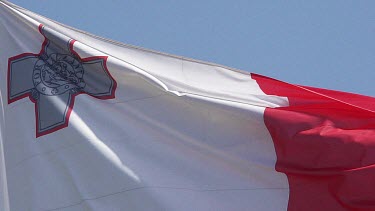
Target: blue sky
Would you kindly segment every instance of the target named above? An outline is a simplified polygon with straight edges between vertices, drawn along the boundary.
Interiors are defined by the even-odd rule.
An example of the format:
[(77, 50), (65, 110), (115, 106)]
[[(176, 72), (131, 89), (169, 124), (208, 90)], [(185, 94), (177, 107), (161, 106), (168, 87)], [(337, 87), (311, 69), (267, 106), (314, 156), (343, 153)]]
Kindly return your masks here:
[(375, 1), (319, 0), (310, 1), (298, 0), (280, 1), (257, 0), (215, 1), (211, 0), (201, 1), (192, 0), (184, 1), (161, 0), (157, 1), (135, 0), (107, 0), (103, 1), (89, 0), (9, 0), (12, 2), (27, 9), (63, 23), (97, 35), (126, 43), (164, 52), (225, 65), (235, 68), (268, 76), (292, 83), (338, 90), (375, 96)]

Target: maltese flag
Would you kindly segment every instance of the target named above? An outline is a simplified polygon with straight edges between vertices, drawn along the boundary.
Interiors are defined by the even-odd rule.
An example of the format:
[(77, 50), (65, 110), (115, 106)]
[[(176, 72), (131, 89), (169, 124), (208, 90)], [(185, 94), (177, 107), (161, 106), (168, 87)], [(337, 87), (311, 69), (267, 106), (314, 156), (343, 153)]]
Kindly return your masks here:
[(375, 99), (360, 95), (290, 84), (255, 74), (250, 74), (218, 65), (148, 50), (105, 39), (64, 25), (36, 14), (5, 1), (0, 2), (0, 210), (193, 210), (288, 210), (292, 211), (339, 210), (375, 210)]

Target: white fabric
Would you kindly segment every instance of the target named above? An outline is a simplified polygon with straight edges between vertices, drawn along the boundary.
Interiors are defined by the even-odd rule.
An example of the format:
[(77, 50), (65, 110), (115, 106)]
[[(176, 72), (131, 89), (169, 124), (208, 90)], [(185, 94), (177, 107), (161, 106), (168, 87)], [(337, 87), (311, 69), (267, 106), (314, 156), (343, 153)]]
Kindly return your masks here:
[[(275, 171), (276, 156), (272, 140), (263, 122), (264, 107), (274, 107), (288, 104), (287, 99), (265, 95), (249, 74), (231, 70), (220, 66), (145, 50), (112, 42), (62, 25), (6, 2), (0, 2), (0, 90), (4, 116), (1, 115), (0, 162), (1, 204), (6, 211), (9, 202), (10, 210), (286, 210), (289, 192), (286, 176)], [(109, 71), (117, 82), (116, 99), (101, 100), (85, 95), (77, 95), (68, 127), (35, 139), (35, 118), (34, 105), (27, 97), (8, 105), (6, 98), (8, 58), (27, 52), (39, 53), (44, 38), (38, 31), (39, 23), (75, 40), (74, 50), (83, 58), (93, 56), (109, 56), (107, 64)]]

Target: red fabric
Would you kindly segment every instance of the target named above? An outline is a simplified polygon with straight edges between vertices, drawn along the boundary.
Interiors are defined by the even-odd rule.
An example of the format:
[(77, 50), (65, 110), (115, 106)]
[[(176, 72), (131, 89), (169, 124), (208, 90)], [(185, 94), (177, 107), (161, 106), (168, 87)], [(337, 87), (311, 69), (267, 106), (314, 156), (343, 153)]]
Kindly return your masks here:
[(288, 97), (290, 105), (287, 107), (267, 108), (264, 115), (264, 121), (273, 139), (277, 156), (276, 170), (287, 175), (290, 188), (288, 210), (292, 211), (341, 210), (375, 210), (375, 98), (347, 93), (303, 86), (293, 85), (255, 74), (251, 77), (256, 80), (265, 94)]

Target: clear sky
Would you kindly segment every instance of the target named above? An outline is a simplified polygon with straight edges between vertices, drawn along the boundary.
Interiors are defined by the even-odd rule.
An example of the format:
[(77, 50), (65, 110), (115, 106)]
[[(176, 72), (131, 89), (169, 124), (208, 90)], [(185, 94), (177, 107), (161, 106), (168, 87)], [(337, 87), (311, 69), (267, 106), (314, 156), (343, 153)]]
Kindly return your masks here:
[(272, 77), (292, 83), (338, 90), (375, 96), (375, 0), (369, 0), (307, 0), (270, 1), (266, 0), (199, 0), (180, 1), (176, 0), (73, 0), (9, 0), (12, 2), (27, 9), (63, 23), (103, 37), (146, 48), (201, 60), (208, 61)]

